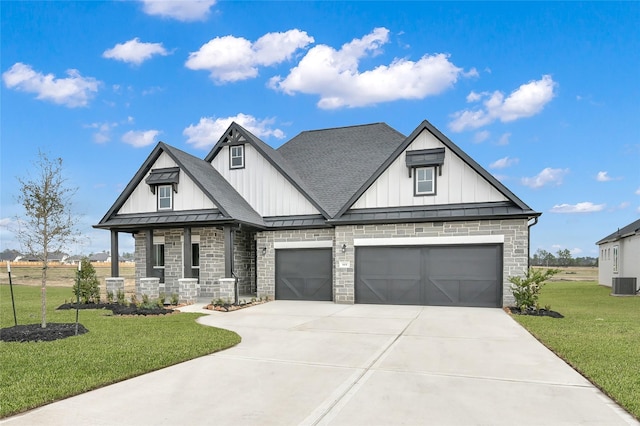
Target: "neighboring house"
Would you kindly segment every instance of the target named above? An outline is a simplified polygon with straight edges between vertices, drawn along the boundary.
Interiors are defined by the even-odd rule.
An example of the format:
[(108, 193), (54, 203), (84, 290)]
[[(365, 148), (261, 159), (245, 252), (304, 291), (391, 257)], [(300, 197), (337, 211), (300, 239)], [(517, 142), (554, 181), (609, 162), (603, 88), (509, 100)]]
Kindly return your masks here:
[(596, 243), (599, 247), (599, 265), (598, 263), (599, 284), (611, 287), (614, 278), (636, 278), (636, 282), (640, 284), (640, 218), (632, 223), (607, 236)]
[[(529, 229), (540, 216), (427, 121), (423, 122), (407, 137), (383, 123), (303, 132), (276, 150), (234, 122), (203, 160), (160, 141), (96, 228), (111, 229), (111, 252), (118, 252), (118, 232), (131, 233), (135, 239), (136, 285), (145, 277), (158, 277), (167, 293), (174, 291), (180, 278), (199, 278), (200, 296), (209, 296), (221, 278), (237, 277), (241, 292), (278, 299), (324, 300), (342, 303), (369, 303), (498, 307), (514, 303), (507, 277), (524, 273), (528, 266)], [(112, 264), (112, 276), (118, 276), (117, 264)]]
[[(64, 263), (68, 257), (68, 255), (62, 252), (57, 251), (48, 253), (47, 259), (49, 263)], [(20, 261), (31, 262), (42, 262), (42, 259), (38, 256), (32, 254), (26, 255), (20, 258)]]
[(65, 263), (73, 265), (76, 265), (81, 262), (84, 257), (85, 256), (79, 255), (75, 255), (68, 257), (65, 261)]
[(22, 254), (15, 250), (7, 249), (1, 252), (0, 253), (0, 261), (6, 262), (7, 261), (11, 262), (15, 262), (22, 258)]
[(89, 261), (93, 263), (95, 262), (98, 263), (104, 263), (111, 262), (111, 255), (107, 252), (100, 252), (102, 253), (97, 253), (89, 255)]

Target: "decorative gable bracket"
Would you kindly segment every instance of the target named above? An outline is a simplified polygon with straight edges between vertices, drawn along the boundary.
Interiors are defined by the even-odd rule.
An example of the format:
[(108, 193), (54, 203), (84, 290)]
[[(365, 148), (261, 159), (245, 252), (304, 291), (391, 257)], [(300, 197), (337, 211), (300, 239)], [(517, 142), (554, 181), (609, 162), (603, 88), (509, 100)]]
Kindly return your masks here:
[(406, 151), (406, 164), (409, 170), (409, 177), (412, 177), (412, 169), (420, 167), (437, 167), (439, 176), (442, 176), (442, 166), (444, 162), (445, 154), (445, 148), (437, 148), (433, 149)]
[(177, 193), (177, 188), (179, 181), (180, 167), (170, 167), (172, 168), (152, 169), (149, 175), (145, 181), (150, 187), (151, 192), (155, 194), (157, 185), (166, 185), (171, 184), (174, 192)]
[(248, 142), (246, 138), (238, 129), (232, 127), (228, 131), (224, 136), (222, 146), (230, 146), (243, 144)]

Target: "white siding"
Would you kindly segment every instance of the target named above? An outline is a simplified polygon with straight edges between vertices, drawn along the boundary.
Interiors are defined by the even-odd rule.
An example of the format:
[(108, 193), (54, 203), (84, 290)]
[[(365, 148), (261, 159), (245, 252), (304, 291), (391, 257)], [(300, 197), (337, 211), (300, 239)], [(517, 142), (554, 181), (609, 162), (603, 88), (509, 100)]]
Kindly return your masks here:
[[(599, 246), (599, 262), (598, 266), (599, 278), (599, 284), (612, 287), (612, 278), (617, 277), (625, 278), (632, 277), (637, 277), (637, 285), (640, 285), (640, 262), (637, 261), (640, 259), (640, 235), (633, 235), (614, 242), (606, 243)], [(613, 247), (618, 245), (618, 263), (618, 273), (614, 273), (614, 266)]]
[(245, 167), (241, 169), (229, 169), (229, 147), (224, 147), (212, 161), (213, 166), (261, 216), (277, 216), (298, 215), (319, 214), (318, 210), (265, 158), (251, 144), (245, 144)]
[[(440, 205), (459, 203), (492, 202), (508, 200), (505, 196), (449, 149), (445, 147), (445, 156), (441, 176), (436, 171), (436, 195), (414, 196), (414, 184), (413, 175), (409, 178), (409, 171), (406, 165), (405, 153), (401, 154), (378, 178), (362, 195), (351, 208), (357, 209), (365, 208)], [(439, 148), (444, 147), (442, 143), (425, 129), (408, 147), (407, 150), (415, 150)]]
[[(178, 211), (208, 209), (217, 208), (214, 204), (189, 177), (185, 172), (181, 170), (177, 188), (178, 192), (173, 194), (173, 211)], [(145, 181), (149, 174), (149, 172), (138, 185), (117, 213), (119, 214), (153, 212), (157, 211), (156, 200), (156, 195), (152, 193), (150, 187)], [(172, 160), (170, 156), (163, 152), (153, 166), (152, 169), (177, 167), (177, 164)]]

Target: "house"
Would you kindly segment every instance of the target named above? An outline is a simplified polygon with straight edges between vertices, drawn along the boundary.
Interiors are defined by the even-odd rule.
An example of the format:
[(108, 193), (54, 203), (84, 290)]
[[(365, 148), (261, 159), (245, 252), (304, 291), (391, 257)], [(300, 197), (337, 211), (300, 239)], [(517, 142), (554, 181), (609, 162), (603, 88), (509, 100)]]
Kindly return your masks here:
[(89, 257), (89, 261), (92, 263), (102, 263), (111, 262), (111, 255), (107, 252), (101, 252), (99, 253), (91, 254)]
[(639, 219), (621, 228), (600, 240), (596, 243), (599, 247), (599, 262), (598, 266), (599, 284), (612, 287), (614, 279), (626, 278), (635, 279), (636, 283), (640, 283), (640, 219)]
[[(49, 263), (64, 263), (68, 257), (68, 254), (58, 251), (53, 252), (48, 252), (47, 259)], [(19, 261), (30, 262), (42, 262), (41, 256), (32, 254), (22, 256)]]
[[(197, 279), (197, 296), (210, 297), (231, 278), (236, 278), (240, 293), (279, 299), (333, 301), (339, 303), (369, 303), (498, 307), (513, 303), (508, 276), (522, 275), (528, 266), (530, 228), (540, 216), (426, 120), (407, 137), (383, 123), (302, 132), (276, 150), (234, 122), (203, 160), (160, 141), (96, 228), (111, 230), (111, 252), (118, 252), (118, 233), (131, 233), (135, 239), (136, 289), (158, 286), (167, 293), (181, 291), (180, 282)], [(118, 277), (117, 263), (112, 265), (112, 277)]]

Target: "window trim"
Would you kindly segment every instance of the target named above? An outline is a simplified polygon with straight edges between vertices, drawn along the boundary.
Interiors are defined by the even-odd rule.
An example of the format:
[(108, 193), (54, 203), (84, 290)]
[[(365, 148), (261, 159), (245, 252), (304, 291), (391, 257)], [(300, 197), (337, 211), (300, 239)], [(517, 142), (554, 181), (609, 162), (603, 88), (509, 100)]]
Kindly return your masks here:
[[(165, 270), (166, 260), (165, 245), (164, 238), (161, 240), (157, 240), (154, 238), (152, 253), (152, 269), (157, 273), (153, 275), (160, 279), (160, 283), (165, 283)], [(158, 257), (158, 249), (159, 251), (162, 246), (162, 265), (155, 263), (160, 263)]]
[[(435, 170), (435, 166), (428, 166), (424, 167), (416, 167), (414, 170), (414, 196), (431, 196), (436, 195), (437, 191), (437, 180)], [(428, 180), (424, 180), (418, 181), (419, 170), (426, 170), (431, 169), (431, 174), (432, 190), (428, 192), (420, 192), (418, 189), (418, 184), (421, 182), (428, 182)]]
[[(229, 146), (229, 165), (230, 169), (243, 169), (245, 166), (245, 147), (243, 143), (238, 145), (233, 145)], [(234, 159), (238, 159), (242, 160), (240, 165), (234, 165), (233, 163)], [(240, 155), (234, 155), (234, 149), (240, 149)]]
[[(173, 210), (173, 188), (170, 184), (168, 185), (157, 185), (156, 197), (157, 205), (157, 211), (166, 211)], [(169, 207), (161, 207), (161, 199), (164, 200), (168, 198), (169, 200)], [(169, 196), (161, 197), (161, 193), (163, 189), (168, 189)]]

